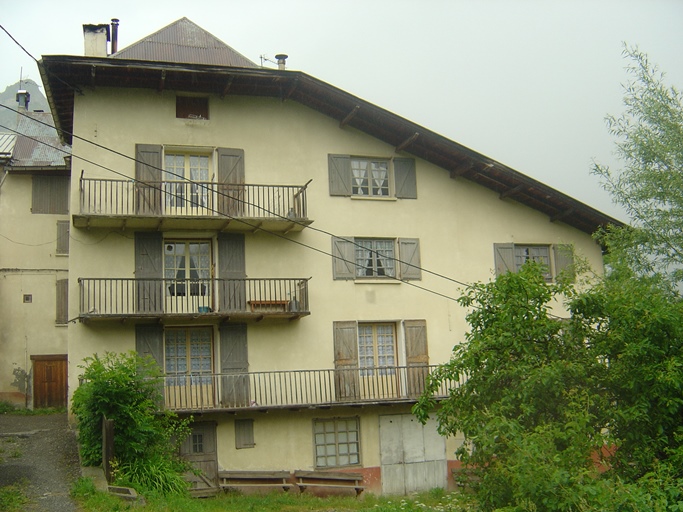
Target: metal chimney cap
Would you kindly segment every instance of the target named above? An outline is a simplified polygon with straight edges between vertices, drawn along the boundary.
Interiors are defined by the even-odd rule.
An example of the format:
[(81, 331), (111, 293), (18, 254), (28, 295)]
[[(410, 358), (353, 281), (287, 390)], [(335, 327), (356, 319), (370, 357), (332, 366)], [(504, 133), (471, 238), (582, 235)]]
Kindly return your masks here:
[(289, 57), (288, 56), (287, 54), (278, 54), (274, 57), (279, 60), (277, 61), (281, 60), (285, 60)]

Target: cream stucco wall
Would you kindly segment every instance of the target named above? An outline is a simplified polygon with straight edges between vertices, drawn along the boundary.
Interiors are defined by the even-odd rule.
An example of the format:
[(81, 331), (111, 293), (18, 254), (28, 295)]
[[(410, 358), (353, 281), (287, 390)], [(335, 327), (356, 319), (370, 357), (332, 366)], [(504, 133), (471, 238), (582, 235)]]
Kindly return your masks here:
[[(0, 241), (0, 329), (0, 400), (9, 400), (21, 406), (32, 407), (32, 355), (67, 354), (67, 325), (56, 324), (56, 280), (67, 278), (68, 266), (68, 257), (56, 254), (57, 222), (68, 220), (68, 215), (32, 214), (32, 177), (28, 175), (6, 174), (0, 189), (0, 217), (2, 221), (2, 231)], [(24, 296), (30, 296), (30, 302), (24, 302)]]
[[(294, 102), (265, 98), (211, 96), (208, 121), (190, 121), (175, 119), (175, 94), (171, 91), (161, 93), (129, 89), (86, 89), (84, 96), (75, 96), (74, 130), (78, 135), (133, 158), (136, 143), (202, 148), (230, 147), (244, 149), (246, 183), (302, 185), (312, 179), (307, 192), (309, 217), (314, 220), (312, 228), (286, 236), (298, 244), (264, 232), (246, 234), (246, 269), (248, 277), (309, 277), (310, 316), (293, 322), (250, 324), (248, 328), (249, 371), (334, 368), (333, 321), (348, 320), (399, 322), (406, 319), (426, 319), (431, 364), (445, 362), (466, 331), (465, 312), (453, 299), (459, 295), (461, 282), (485, 281), (493, 277), (493, 244), (507, 242), (548, 244), (569, 243), (598, 271), (602, 265), (600, 248), (590, 236), (561, 223), (551, 223), (548, 217), (463, 179), (450, 179), (447, 171), (417, 159), (417, 200), (371, 200), (329, 196), (327, 154), (344, 154), (392, 158), (395, 149), (351, 128), (339, 129), (339, 123)], [(350, 410), (342, 408), (329, 411), (299, 412), (281, 411), (255, 417), (256, 448), (234, 451), (233, 419), (210, 414), (218, 420), (219, 460), (221, 466), (260, 469), (276, 467), (304, 469), (312, 465), (311, 424), (312, 417), (361, 415), (363, 438), (363, 465), (379, 465), (377, 409)], [(330, 233), (340, 236), (420, 238), (421, 266), (435, 274), (424, 271), (416, 287), (406, 283), (333, 281)], [(70, 259), (70, 317), (78, 316), (78, 277), (134, 277), (134, 232), (127, 230), (81, 229), (71, 234), (80, 242), (72, 244)], [(79, 377), (74, 365), (95, 352), (130, 350), (135, 347), (134, 327), (129, 324), (74, 324), (69, 327), (70, 383), (73, 390)], [(73, 176), (118, 179), (134, 176), (134, 161), (78, 139), (73, 144)], [(216, 232), (165, 233), (165, 237), (186, 236), (215, 239)], [(72, 180), (71, 211), (78, 212), (78, 179)], [(450, 454), (458, 440), (449, 440)]]

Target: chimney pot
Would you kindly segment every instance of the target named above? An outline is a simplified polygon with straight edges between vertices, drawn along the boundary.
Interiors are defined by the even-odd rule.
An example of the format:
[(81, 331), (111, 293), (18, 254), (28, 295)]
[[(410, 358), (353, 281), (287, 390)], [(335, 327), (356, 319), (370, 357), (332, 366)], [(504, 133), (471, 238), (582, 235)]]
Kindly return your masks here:
[(18, 108), (21, 110), (28, 110), (30, 99), (30, 93), (26, 90), (21, 89), (17, 92), (16, 97), (16, 101), (19, 103)]
[(118, 34), (119, 18), (111, 18), (111, 54), (115, 54), (118, 50)]
[(278, 54), (274, 57), (277, 59), (278, 67), (279, 70), (285, 70), (286, 59), (288, 58), (288, 54)]

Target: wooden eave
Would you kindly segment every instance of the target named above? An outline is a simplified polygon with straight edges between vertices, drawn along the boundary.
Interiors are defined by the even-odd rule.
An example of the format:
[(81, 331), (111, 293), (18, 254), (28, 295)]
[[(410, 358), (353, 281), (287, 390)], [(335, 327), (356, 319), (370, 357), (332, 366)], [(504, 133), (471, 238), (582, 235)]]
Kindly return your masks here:
[(74, 56), (43, 56), (39, 68), (58, 131), (68, 145), (72, 141), (74, 96), (95, 87), (116, 87), (167, 90), (205, 94), (269, 97), (294, 101), (336, 120), (343, 129), (353, 128), (444, 169), (455, 179), (468, 179), (497, 193), (502, 200), (513, 200), (546, 214), (551, 222), (560, 221), (589, 234), (608, 224), (623, 226), (622, 222), (513, 169), (395, 114), (299, 71), (227, 67)]

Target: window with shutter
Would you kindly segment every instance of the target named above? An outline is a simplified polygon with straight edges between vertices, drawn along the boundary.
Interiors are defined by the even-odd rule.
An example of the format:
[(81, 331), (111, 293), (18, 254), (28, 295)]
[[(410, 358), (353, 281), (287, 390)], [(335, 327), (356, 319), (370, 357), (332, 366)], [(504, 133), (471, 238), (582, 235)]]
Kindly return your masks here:
[(58, 279), (56, 282), (56, 324), (68, 324), (68, 279)]
[(69, 214), (69, 178), (60, 176), (33, 176), (32, 181), (32, 207), (31, 212), (34, 214)]
[(56, 253), (58, 255), (68, 255), (69, 253), (70, 221), (57, 221), (57, 230)]
[(494, 262), (497, 276), (509, 272), (518, 272), (523, 265), (529, 261), (538, 263), (546, 269), (545, 275), (546, 281), (551, 281), (561, 273), (568, 273), (572, 278), (573, 261), (573, 254), (571, 246), (567, 245), (535, 244), (523, 244), (503, 243), (494, 245)]
[(371, 198), (383, 198), (394, 197), (404, 199), (417, 199), (415, 160), (408, 158), (373, 158), (343, 155), (328, 155), (329, 189), (331, 196), (347, 196)]
[(345, 280), (382, 279), (417, 280), (421, 279), (419, 240), (411, 238), (387, 239), (377, 238), (332, 237), (333, 276), (334, 280)]
[(235, 448), (238, 449), (252, 448), (255, 446), (253, 424), (254, 426), (254, 419), (236, 419), (234, 424), (235, 432)]

